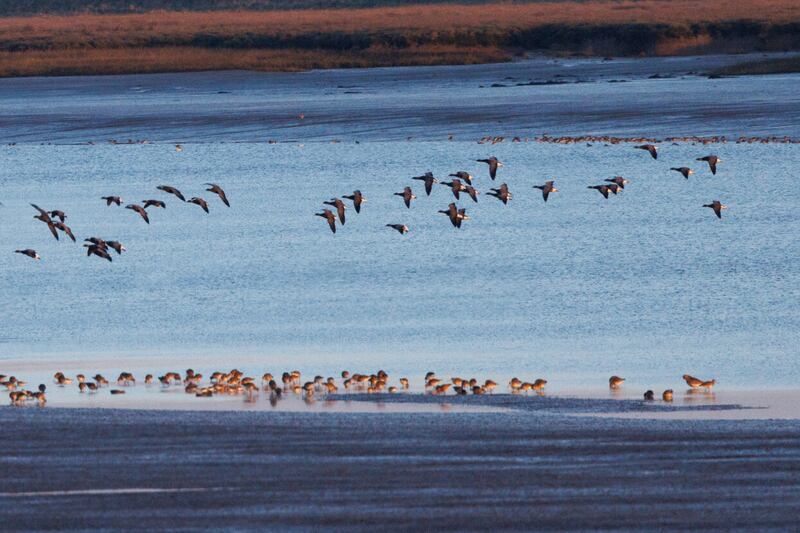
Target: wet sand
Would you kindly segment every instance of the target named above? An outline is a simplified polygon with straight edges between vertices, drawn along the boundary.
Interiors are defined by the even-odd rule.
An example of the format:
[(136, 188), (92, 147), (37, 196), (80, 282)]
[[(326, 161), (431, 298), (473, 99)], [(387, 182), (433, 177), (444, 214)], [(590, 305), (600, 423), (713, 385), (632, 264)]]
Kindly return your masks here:
[(521, 530), (557, 528), (580, 529), (789, 529), (795, 527), (800, 495), (800, 422), (651, 421), (587, 418), (514, 412), (483, 414), (361, 414), (233, 413), (2, 408), (0, 422), (6, 429), (24, 428), (12, 444), (15, 453), (0, 455), (0, 512), (6, 530), (62, 528), (147, 529), (309, 529), (453, 529), (504, 528)]

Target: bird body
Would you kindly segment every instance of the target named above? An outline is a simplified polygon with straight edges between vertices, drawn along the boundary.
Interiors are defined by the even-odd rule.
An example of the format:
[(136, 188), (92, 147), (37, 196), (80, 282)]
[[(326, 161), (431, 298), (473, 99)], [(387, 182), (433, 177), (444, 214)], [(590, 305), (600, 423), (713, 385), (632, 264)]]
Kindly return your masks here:
[(352, 195), (344, 195), (343, 197), (352, 201), (357, 214), (360, 213), (361, 206), (366, 200), (360, 190), (355, 190)]
[(610, 388), (615, 389), (620, 387), (625, 380), (625, 379), (615, 375), (609, 378), (609, 384)]
[(470, 185), (472, 185), (473, 177), (472, 175), (465, 171), (458, 171), (449, 175), (450, 177), (454, 177), (464, 181), (465, 182)]
[(439, 183), (439, 181), (433, 176), (432, 172), (428, 172), (423, 175), (414, 177), (412, 177), (413, 180), (417, 180), (424, 181), (426, 194), (428, 196), (430, 196), (433, 184)]
[(59, 241), (59, 237), (55, 226), (53, 221), (48, 212), (47, 212), (34, 204), (29, 204), (34, 207), (40, 214), (33, 217), (45, 223), (48, 227), (55, 239)]
[(558, 192), (558, 189), (554, 185), (554, 180), (551, 180), (544, 183), (546, 184), (534, 186), (536, 188), (542, 190), (543, 201), (547, 202), (549, 195), (554, 192)]
[(180, 200), (185, 202), (186, 200), (182, 193), (177, 189), (171, 186), (166, 185), (156, 186), (157, 189), (167, 193), (172, 194), (180, 199)]
[(723, 161), (722, 159), (715, 155), (709, 155), (699, 158), (695, 159), (698, 161), (703, 161), (707, 162), (712, 173), (712, 175), (715, 175), (717, 170), (717, 164)]
[(494, 156), (487, 159), (479, 159), (475, 161), (485, 163), (489, 165), (489, 169), (490, 177), (493, 181), (496, 177), (498, 168), (504, 165)]
[(17, 253), (28, 256), (29, 257), (36, 260), (40, 260), (41, 258), (37, 252), (35, 250), (31, 249), (24, 249), (20, 250), (15, 250), (15, 253)]
[(507, 205), (508, 201), (512, 199), (513, 195), (509, 191), (507, 184), (503, 183), (499, 188), (494, 188), (490, 189), (490, 191), (485, 194), (495, 197)]
[(402, 197), (407, 208), (410, 208), (411, 201), (417, 198), (413, 193), (411, 187), (406, 186), (402, 192), (398, 193), (394, 193), (395, 196), (400, 196)]
[(70, 227), (66, 226), (63, 222), (54, 222), (54, 226), (69, 236), (74, 243), (76, 239)]
[(322, 202), (323, 204), (328, 205), (335, 207), (337, 211), (338, 217), (342, 225), (344, 225), (346, 220), (345, 216), (346, 206), (342, 200), (338, 198), (334, 198), (329, 201)]
[(330, 209), (324, 209), (321, 213), (317, 213), (314, 215), (326, 219), (331, 230), (335, 235), (336, 231), (336, 217)]
[(714, 212), (717, 217), (721, 219), (721, 211), (727, 209), (727, 206), (723, 204), (718, 200), (714, 200), (711, 204), (704, 204), (703, 207), (711, 208)]
[(466, 191), (466, 186), (464, 186), (460, 180), (455, 177), (452, 181), (448, 182), (442, 182), (442, 186), (443, 185), (450, 187), (456, 199), (458, 199), (461, 197), (459, 195), (460, 191)]
[(630, 181), (620, 176), (615, 176), (615, 177), (603, 180), (606, 182), (617, 185), (620, 189), (624, 189), (626, 184)]
[(641, 144), (643, 145), (639, 145), (635, 146), (635, 148), (645, 150), (649, 152), (653, 159), (657, 159), (658, 157), (658, 147), (652, 144)]
[(604, 198), (608, 199), (610, 190), (609, 186), (605, 185), (595, 185), (594, 186), (590, 186), (586, 187), (589, 189), (593, 189), (597, 190), (600, 194), (602, 194)]
[(690, 375), (686, 374), (682, 377), (691, 388), (697, 388), (703, 385), (703, 381)]
[(230, 207), (230, 204), (225, 192), (219, 185), (211, 183), (204, 184), (209, 187), (206, 191), (211, 192), (217, 194), (224, 204), (228, 207)]
[(403, 224), (386, 224), (386, 226), (391, 228), (397, 231), (401, 234), (404, 234), (409, 232), (409, 227)]
[(112, 203), (118, 205), (116, 206), (120, 206), (122, 202), (122, 198), (119, 196), (103, 196), (105, 197), (101, 197), (101, 199), (106, 201), (108, 207), (112, 204)]
[(209, 210), (207, 202), (202, 198), (198, 197), (192, 197), (191, 199), (186, 202), (195, 204), (199, 206), (207, 213), (209, 213)]
[(148, 214), (145, 209), (141, 206), (137, 204), (129, 204), (124, 208), (130, 209), (139, 214), (148, 225), (150, 223)]
[(149, 199), (142, 202), (143, 204), (143, 208), (146, 209), (150, 207), (155, 207), (164, 209), (167, 207), (166, 206), (165, 202), (158, 200), (153, 199)]
[(694, 174), (694, 171), (688, 167), (671, 167), (671, 169), (669, 170), (675, 171), (681, 173), (684, 177), (684, 178), (688, 180), (690, 175)]

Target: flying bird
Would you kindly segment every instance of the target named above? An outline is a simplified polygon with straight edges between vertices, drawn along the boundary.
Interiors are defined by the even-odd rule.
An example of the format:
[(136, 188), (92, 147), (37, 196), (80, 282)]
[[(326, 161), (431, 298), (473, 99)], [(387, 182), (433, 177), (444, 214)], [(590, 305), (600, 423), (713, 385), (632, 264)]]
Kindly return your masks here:
[(485, 163), (489, 165), (489, 171), (491, 179), (494, 180), (496, 177), (497, 169), (504, 165), (495, 157), (493, 156), (487, 159), (479, 159), (475, 161)]
[(721, 219), (721, 211), (727, 209), (727, 206), (722, 204), (718, 199), (709, 204), (704, 204), (703, 207), (712, 208), (717, 217)]
[(29, 257), (36, 260), (40, 260), (41, 258), (37, 252), (35, 250), (31, 249), (26, 249), (22, 250), (15, 250), (15, 253), (17, 253), (28, 256)]
[(459, 179), (455, 178), (449, 182), (441, 182), (442, 185), (450, 187), (452, 191), (455, 198), (459, 200), (459, 195), (460, 191), (465, 191), (467, 187), (463, 185)]
[(670, 170), (675, 171), (680, 173), (685, 177), (683, 178), (689, 179), (689, 175), (695, 174), (693, 170), (687, 167), (671, 167)]
[(423, 175), (411, 178), (414, 180), (424, 181), (425, 185), (425, 190), (427, 195), (430, 196), (433, 184), (439, 183), (437, 179), (433, 176), (432, 172), (428, 172)]
[(99, 257), (107, 260), (112, 263), (112, 259), (107, 250), (96, 245), (92, 244), (84, 244), (83, 246), (87, 248), (87, 256), (95, 255)]
[(652, 144), (642, 144), (644, 145), (639, 145), (635, 146), (635, 148), (643, 150), (647, 150), (649, 152), (653, 159), (657, 159), (658, 157), (657, 146), (656, 146)]
[(610, 192), (611, 192), (615, 195), (617, 195), (622, 189), (622, 187), (615, 183), (609, 183), (607, 186)]
[(703, 161), (707, 162), (712, 173), (712, 175), (716, 175), (717, 165), (718, 163), (722, 162), (722, 159), (715, 155), (709, 155), (699, 158), (695, 159), (698, 161)]
[(103, 196), (105, 197), (101, 197), (101, 199), (106, 201), (108, 207), (112, 204), (112, 203), (118, 205), (116, 206), (120, 206), (122, 202), (122, 198), (119, 196)]
[(172, 194), (179, 198), (180, 200), (185, 202), (186, 200), (182, 193), (177, 189), (171, 186), (166, 185), (162, 185), (157, 187), (157, 189), (163, 191), (167, 193)]
[(397, 231), (401, 234), (404, 234), (409, 232), (409, 227), (403, 224), (386, 224), (386, 226), (391, 228)]
[(465, 171), (458, 171), (458, 172), (450, 174), (448, 175), (451, 177), (455, 177), (459, 179), (464, 181), (470, 185), (472, 185), (473, 177), (472, 175)]
[(594, 189), (601, 193), (604, 197), (604, 198), (608, 199), (610, 190), (609, 186), (605, 185), (597, 185), (593, 186), (589, 186), (586, 188), (590, 189)]
[(406, 186), (402, 192), (398, 193), (394, 193), (394, 195), (403, 197), (404, 202), (407, 208), (410, 208), (411, 201), (417, 198), (413, 193), (411, 187)]
[(615, 176), (615, 177), (608, 179), (604, 179), (605, 182), (617, 185), (620, 189), (624, 189), (626, 184), (628, 184), (629, 181), (620, 176)]
[(146, 209), (150, 207), (155, 207), (164, 209), (167, 207), (166, 206), (165, 202), (158, 200), (152, 199), (147, 200), (143, 201), (143, 208)]
[(477, 203), (478, 202), (478, 198), (477, 197), (479, 193), (475, 188), (470, 185), (469, 185), (464, 188), (464, 190), (470, 197), (473, 201)]
[(48, 227), (55, 238), (59, 241), (59, 236), (52, 220), (49, 214), (38, 206), (34, 204), (29, 204), (37, 210), (40, 214), (33, 217), (45, 223)]
[(437, 212), (447, 215), (450, 220), (452, 225), (457, 228), (460, 228), (463, 221), (465, 220), (469, 220), (469, 216), (465, 214), (465, 209), (458, 209), (455, 203), (450, 203), (447, 210), (441, 210)]
[(210, 187), (205, 191), (211, 192), (217, 194), (226, 206), (230, 208), (230, 205), (225, 192), (219, 185), (211, 183), (204, 184)]
[(208, 205), (206, 201), (202, 198), (198, 197), (192, 197), (191, 199), (186, 202), (195, 204), (199, 206), (207, 213), (209, 213)]
[(493, 188), (486, 194), (497, 198), (505, 204), (514, 197), (512, 195), (509, 191), (507, 184), (503, 183), (499, 188)]
[(67, 217), (67, 216), (63, 211), (59, 210), (53, 210), (55, 211), (50, 211), (49, 214), (51, 218), (58, 218), (63, 223)]
[(107, 241), (105, 244), (109, 247), (115, 250), (119, 256), (124, 251), (126, 251), (126, 248), (120, 242), (116, 241)]
[(63, 222), (55, 222), (54, 225), (55, 227), (63, 232), (69, 236), (73, 242), (77, 241), (70, 227), (66, 226)]
[(542, 190), (543, 201), (547, 202), (549, 195), (554, 192), (558, 192), (558, 189), (554, 185), (554, 181), (550, 180), (543, 185), (538, 185), (533, 187)]
[(149, 217), (146, 211), (142, 206), (135, 204), (129, 204), (124, 208), (133, 210), (137, 213), (144, 219), (147, 224), (149, 224)]
[(357, 214), (360, 213), (362, 203), (367, 201), (362, 194), (360, 190), (355, 190), (352, 195), (343, 195), (344, 198), (352, 201)]
[(332, 206), (336, 208), (337, 214), (340, 222), (344, 226), (346, 218), (345, 216), (346, 206), (342, 200), (338, 198), (334, 198), (329, 201), (322, 202), (323, 204)]
[(336, 216), (332, 211), (328, 209), (324, 209), (321, 213), (317, 213), (314, 215), (326, 219), (331, 230), (335, 235), (336, 231)]

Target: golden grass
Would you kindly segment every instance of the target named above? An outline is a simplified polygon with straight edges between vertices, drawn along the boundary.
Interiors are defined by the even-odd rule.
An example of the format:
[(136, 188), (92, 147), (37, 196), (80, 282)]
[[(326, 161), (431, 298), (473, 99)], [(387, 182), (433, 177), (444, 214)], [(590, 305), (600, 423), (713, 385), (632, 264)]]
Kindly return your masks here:
[(389, 65), (406, 66), (418, 66), (452, 64), (470, 64), (507, 61), (509, 57), (508, 53), (492, 48), (435, 47), (417, 47), (401, 50), (382, 47), (372, 47), (361, 51), (337, 52), (318, 50), (220, 50), (189, 47), (131, 48), (87, 50), (70, 50), (15, 52), (0, 52), (0, 77), (85, 75), (200, 71), (211, 70), (293, 71), (315, 69), (346, 68), (363, 68)]

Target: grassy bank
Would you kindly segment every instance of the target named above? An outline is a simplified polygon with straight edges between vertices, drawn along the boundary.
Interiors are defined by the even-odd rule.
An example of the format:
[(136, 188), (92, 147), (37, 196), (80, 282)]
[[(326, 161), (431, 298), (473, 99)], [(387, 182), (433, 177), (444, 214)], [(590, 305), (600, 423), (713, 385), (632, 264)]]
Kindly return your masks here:
[(144, 14), (44, 16), (0, 18), (0, 76), (150, 72), (240, 68), (277, 71), (358, 66), (458, 64), (508, 60), (516, 53), (533, 50), (554, 53), (573, 53), (589, 55), (663, 55), (696, 53), (800, 50), (800, 4), (789, 0), (756, 0), (746, 4), (732, 0), (674, 0), (596, 1), (567, 1), (515, 4), (497, 3), (461, 5), (441, 4), (358, 9), (315, 9), (280, 11), (152, 12)]

